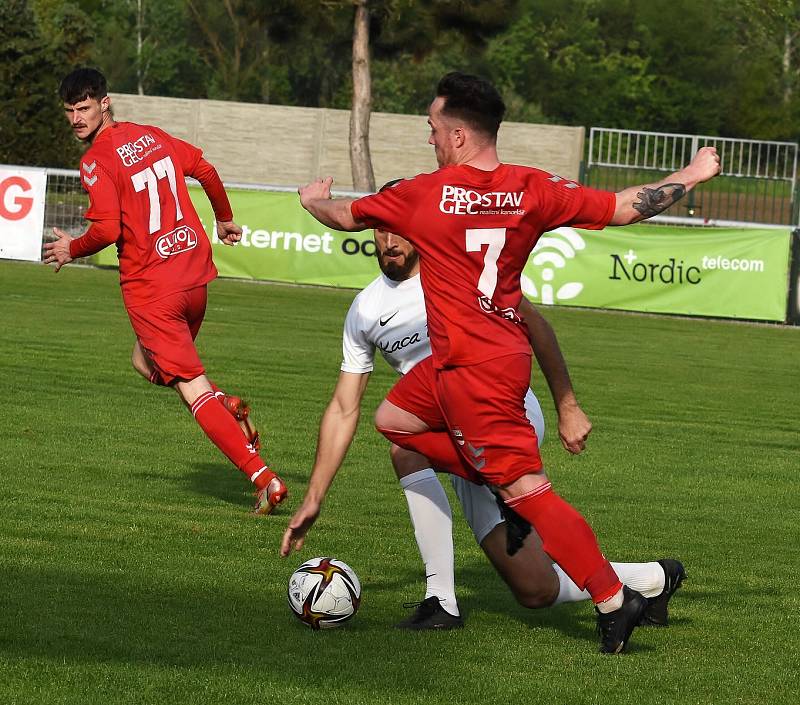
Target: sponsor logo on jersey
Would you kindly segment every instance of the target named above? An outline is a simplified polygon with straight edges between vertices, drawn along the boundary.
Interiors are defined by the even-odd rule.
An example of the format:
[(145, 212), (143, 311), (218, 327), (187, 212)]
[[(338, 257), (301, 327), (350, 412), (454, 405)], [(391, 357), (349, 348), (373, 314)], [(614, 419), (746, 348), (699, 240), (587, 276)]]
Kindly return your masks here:
[(156, 240), (155, 247), (158, 254), (164, 259), (194, 249), (198, 243), (197, 235), (191, 227), (187, 226), (182, 226), (172, 231), (161, 236)]
[(377, 341), (377, 344), (383, 354), (391, 354), (403, 349), (411, 345), (421, 342), (422, 338), (421, 334), (418, 331), (412, 334), (392, 341)]
[(524, 191), (514, 192), (488, 192), (484, 193), (455, 186), (443, 185), (439, 207), (440, 211), (447, 214), (462, 215), (524, 215), (526, 211), (521, 207)]
[(125, 167), (130, 167), (141, 161), (152, 152), (160, 149), (160, 145), (153, 147), (157, 141), (148, 133), (143, 135), (135, 141), (126, 143), (119, 146), (116, 150)]
[(385, 318), (381, 318), (379, 319), (379, 323), (380, 327), (384, 327), (386, 325), (396, 316), (399, 311), (395, 311), (395, 313), (394, 313), (389, 316)]
[(480, 307), (485, 313), (497, 315), (516, 324), (522, 323), (522, 319), (513, 307), (509, 307), (502, 309), (497, 306), (494, 302), (485, 295), (478, 296), (478, 302)]

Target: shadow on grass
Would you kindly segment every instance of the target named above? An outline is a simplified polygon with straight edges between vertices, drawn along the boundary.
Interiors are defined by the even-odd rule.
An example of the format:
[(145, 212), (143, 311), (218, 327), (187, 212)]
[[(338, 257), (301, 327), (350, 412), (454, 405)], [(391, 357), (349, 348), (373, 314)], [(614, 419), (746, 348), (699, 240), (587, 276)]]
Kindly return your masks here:
[[(262, 670), (265, 656), (269, 653), (271, 678), (289, 680), (299, 664), (305, 664), (302, 677), (321, 681), (341, 677), (341, 650), (346, 647), (350, 663), (370, 663), (366, 680), (379, 689), (382, 669), (393, 673), (409, 667), (424, 652), (429, 668), (438, 663), (442, 668), (452, 667), (450, 647), (437, 650), (432, 644), (464, 644), (491, 636), (468, 628), (452, 634), (418, 634), (392, 629), (384, 611), (365, 610), (345, 629), (318, 635), (296, 622), (285, 606), (283, 593), (269, 595), (258, 612), (253, 610), (251, 592), (227, 585), (168, 584), (146, 579), (142, 573), (128, 576), (4, 567), (0, 572), (4, 588), (0, 618), (0, 652), (12, 658), (31, 657), (82, 663), (100, 662), (151, 663), (185, 667), (230, 663)], [(593, 619), (578, 617), (569, 610), (540, 610), (524, 618), (518, 613), (513, 616), (536, 627), (555, 630), (594, 646)], [(491, 607), (490, 595), (478, 593), (464, 602), (468, 614)], [(386, 659), (384, 650), (394, 642), (401, 659)], [(413, 689), (413, 678), (405, 686)]]
[[(491, 566), (477, 562), (459, 570), (458, 582), (461, 587), (469, 589), (470, 594), (458, 601), (468, 620), (470, 615), (482, 612), (494, 613), (507, 616), (533, 629), (542, 629), (560, 633), (569, 638), (594, 644), (598, 642), (595, 613), (590, 601), (561, 605), (549, 608), (527, 609), (517, 603), (508, 589), (493, 573)], [(652, 647), (640, 645), (636, 647), (643, 651), (650, 651)]]
[[(236, 506), (250, 508), (253, 503), (253, 487), (246, 476), (222, 460), (220, 463), (196, 463), (192, 465), (192, 470), (180, 479), (192, 493), (202, 496), (211, 497)], [(279, 472), (280, 476), (290, 486), (290, 494), (294, 488), (294, 493), (304, 490), (307, 478), (297, 479), (292, 474)]]
[[(358, 616), (347, 628), (318, 634), (298, 623), (286, 607), (283, 591), (267, 584), (255, 610), (252, 591), (231, 583), (209, 584), (208, 580), (175, 580), (174, 574), (156, 580), (145, 571), (121, 572), (110, 568), (102, 573), (4, 566), (0, 571), (4, 588), (0, 604), (0, 655), (12, 659), (45, 659), (61, 664), (112, 664), (188, 668), (204, 671), (234, 665), (243, 679), (250, 672), (264, 675), (265, 661), (269, 661), (268, 681), (277, 692), (298, 687), (330, 689), (330, 684), (347, 682), (347, 689), (373, 694), (377, 702), (386, 702), (387, 689), (400, 688), (406, 701), (415, 701), (439, 687), (440, 673), (452, 673), (457, 654), (476, 652), (489, 663), (498, 658), (527, 660), (528, 650), (542, 639), (532, 634), (530, 644), (520, 643), (513, 655), (495, 642), (496, 630), (463, 630), (445, 633), (411, 633), (391, 628), (384, 610), (365, 604)], [(587, 640), (577, 648), (594, 651), (594, 636), (588, 623), (576, 622), (570, 613), (536, 613), (543, 625)], [(467, 600), (470, 610), (484, 607), (489, 594)]]
[(253, 504), (252, 493), (252, 485), (248, 480), (246, 476), (222, 460), (220, 463), (194, 463), (191, 470), (186, 473), (181, 479), (182, 483), (194, 494), (202, 496), (211, 497), (236, 506), (249, 508)]
[(342, 640), (349, 641), (348, 649), (363, 652), (354, 659), (374, 658), (374, 640), (366, 639), (361, 646), (355, 636), (369, 632), (400, 636), (397, 632), (385, 630), (381, 614), (361, 615), (344, 630), (335, 630), (326, 638), (301, 625), (285, 606), (285, 590), (269, 590), (258, 609), (253, 608), (253, 593), (242, 588), (209, 585), (201, 589), (188, 580), (183, 586), (148, 580), (141, 572), (123, 581), (122, 576), (5, 567), (0, 570), (4, 591), (0, 605), (0, 653), (15, 657), (31, 656), (75, 662), (148, 662), (180, 666), (231, 663), (262, 670), (267, 653), (272, 664), (270, 678), (279, 678), (283, 669), (277, 662), (294, 665), (313, 660), (316, 671), (340, 676)]
[[(593, 647), (598, 641), (595, 613), (590, 601), (561, 605), (551, 608), (527, 609), (517, 603), (508, 589), (495, 574), (489, 563), (483, 564), (479, 562), (460, 567), (458, 571), (456, 587), (459, 605), (466, 622), (466, 633), (470, 628), (470, 622), (479, 620), (481, 614), (497, 614), (532, 629), (550, 631), (577, 641), (584, 641)], [(415, 574), (408, 573), (405, 578), (399, 576), (393, 580), (370, 581), (370, 588), (395, 591), (401, 596), (417, 593), (420, 600), (424, 595), (425, 583)], [(649, 652), (654, 650), (651, 646), (631, 643), (631, 650)], [(410, 615), (399, 610), (396, 622)], [(675, 624), (682, 624), (688, 620), (673, 620)]]

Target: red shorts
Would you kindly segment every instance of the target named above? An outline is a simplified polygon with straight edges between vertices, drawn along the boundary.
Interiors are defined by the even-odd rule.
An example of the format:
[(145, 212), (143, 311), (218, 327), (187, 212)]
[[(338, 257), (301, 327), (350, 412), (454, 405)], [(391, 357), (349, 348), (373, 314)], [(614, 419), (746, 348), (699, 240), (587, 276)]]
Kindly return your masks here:
[(523, 475), (543, 470), (535, 431), (525, 412), (524, 400), (530, 384), (531, 356), (526, 354), (513, 354), (474, 365), (436, 370), (430, 357), (417, 364), (412, 370), (397, 382), (387, 396), (388, 401), (421, 419), (433, 430), (448, 430), (456, 444), (460, 454), (474, 471), (475, 476), (466, 478), (500, 486), (509, 484)]
[(138, 341), (165, 384), (170, 384), (177, 380), (190, 380), (202, 375), (205, 371), (194, 344), (205, 314), (208, 288), (204, 285), (186, 291), (178, 292), (142, 306), (128, 308), (127, 312)]

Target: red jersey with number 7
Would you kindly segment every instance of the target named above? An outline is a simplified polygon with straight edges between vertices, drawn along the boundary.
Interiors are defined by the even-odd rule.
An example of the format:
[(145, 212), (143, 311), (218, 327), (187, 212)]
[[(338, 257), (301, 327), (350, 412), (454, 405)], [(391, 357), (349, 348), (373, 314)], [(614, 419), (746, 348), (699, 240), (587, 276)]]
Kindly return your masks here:
[(202, 157), (202, 150), (169, 135), (157, 127), (117, 121), (98, 135), (81, 160), (80, 171), (82, 185), (89, 195), (90, 203), (86, 218), (91, 221), (119, 221), (121, 233), (117, 243), (122, 294), (126, 306), (137, 306), (208, 283), (216, 277), (217, 271), (212, 261), (211, 246), (189, 196), (184, 177), (192, 174)]
[(591, 189), (534, 168), (502, 164), (491, 172), (464, 165), (450, 166), (406, 180), (382, 192), (355, 200), (350, 209), (356, 221), (401, 235), (410, 241), (420, 254), (420, 267), (434, 364), (439, 368), (470, 365), (510, 354), (531, 352), (527, 332), (517, 310), (521, 300), (520, 275), (534, 246), (543, 232), (567, 225), (590, 229), (603, 229), (614, 214), (616, 202), (614, 193)]

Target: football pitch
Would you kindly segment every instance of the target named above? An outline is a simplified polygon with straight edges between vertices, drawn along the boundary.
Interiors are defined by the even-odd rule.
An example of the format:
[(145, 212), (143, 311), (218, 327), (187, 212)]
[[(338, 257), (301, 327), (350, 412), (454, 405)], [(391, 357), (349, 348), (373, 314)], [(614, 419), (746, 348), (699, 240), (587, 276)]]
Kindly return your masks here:
[[(218, 281), (211, 285), (208, 314), (198, 344), (210, 376), (224, 389), (248, 397), (265, 441), (266, 456), (290, 487), (290, 498), (272, 517), (251, 517), (249, 484), (208, 441), (171, 390), (150, 387), (129, 366), (132, 333), (120, 300), (116, 271), (66, 267), (59, 275), (40, 265), (0, 263), (0, 468), (0, 704), (313, 703), (365, 705), (418, 703), (677, 704), (797, 703), (800, 698), (800, 482), (800, 328), (561, 309), (544, 310), (562, 344), (580, 401), (595, 425), (586, 453), (575, 458), (560, 449), (550, 400), (538, 370), (532, 382), (547, 416), (544, 461), (557, 489), (589, 518), (609, 559), (634, 561), (676, 556), (684, 562), (689, 578), (673, 600), (669, 628), (635, 630), (627, 655), (600, 656), (589, 602), (530, 612), (518, 606), (483, 557), (454, 503), (457, 590), (467, 627), (457, 632), (407, 633), (391, 626), (407, 615), (401, 603), (422, 599), (425, 584), (404, 499), (388, 461), (388, 443), (371, 427), (371, 414), (394, 378), (380, 360), (369, 386), (358, 436), (303, 551), (284, 560), (277, 555), (282, 532), (301, 499), (312, 463), (318, 422), (334, 385), (341, 358), (341, 324), (355, 291)], [(338, 557), (353, 567), (364, 585), (361, 610), (346, 628), (314, 633), (292, 616), (286, 604), (286, 581), (302, 560), (323, 555)]]

